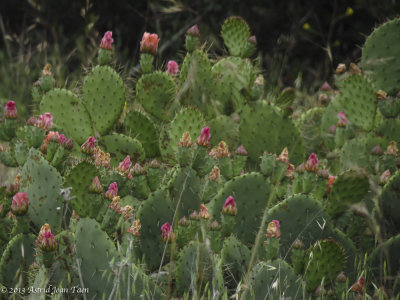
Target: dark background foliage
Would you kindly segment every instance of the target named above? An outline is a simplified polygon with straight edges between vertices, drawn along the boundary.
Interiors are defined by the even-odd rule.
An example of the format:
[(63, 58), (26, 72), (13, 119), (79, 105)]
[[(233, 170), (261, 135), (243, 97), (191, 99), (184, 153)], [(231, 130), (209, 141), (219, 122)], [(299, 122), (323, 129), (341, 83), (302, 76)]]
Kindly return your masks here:
[[(1, 0), (0, 5), (0, 24), (3, 37), (0, 41), (0, 63), (13, 66), (9, 68), (3, 66), (1, 76), (9, 72), (10, 78), (0, 85), (0, 97), (18, 97), (29, 105), (29, 80), (33, 81), (38, 77), (41, 67), (47, 62), (52, 63), (56, 77), (61, 85), (67, 85), (80, 71), (82, 66), (88, 66), (95, 57), (96, 49), (105, 30), (112, 30), (119, 62), (124, 73), (131, 74), (137, 64), (140, 39), (144, 31), (158, 33), (161, 39), (158, 64), (161, 64), (170, 59), (179, 59), (183, 52), (184, 32), (190, 26), (198, 22), (203, 41), (208, 41), (207, 48), (216, 55), (222, 55), (222, 43), (219, 32), (225, 18), (234, 15), (238, 15), (244, 18), (257, 38), (259, 53), (265, 72), (267, 86), (278, 89), (291, 84), (301, 75), (303, 82), (311, 91), (331, 76), (333, 70), (339, 62), (358, 61), (366, 35), (373, 30), (374, 26), (396, 16), (400, 11), (400, 4), (395, 0), (355, 0), (351, 1), (337, 0), (249, 0), (245, 1), (237, 0), (177, 0), (137, 1), (43, 0)], [(29, 79), (25, 84), (18, 83), (23, 75)], [(15, 72), (23, 73), (16, 78)]]

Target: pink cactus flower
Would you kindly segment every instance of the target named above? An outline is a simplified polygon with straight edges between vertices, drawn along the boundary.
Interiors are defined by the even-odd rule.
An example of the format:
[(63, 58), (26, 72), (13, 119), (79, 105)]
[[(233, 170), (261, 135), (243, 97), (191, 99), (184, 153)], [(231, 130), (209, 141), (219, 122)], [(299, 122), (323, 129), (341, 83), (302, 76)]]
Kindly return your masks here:
[(200, 204), (200, 212), (199, 214), (200, 218), (209, 219), (210, 217), (207, 207), (203, 204)]
[(52, 128), (53, 124), (53, 116), (48, 112), (44, 114), (39, 116), (37, 122), (37, 126), (46, 130), (48, 130)]
[(112, 45), (114, 41), (112, 37), (112, 31), (107, 31), (104, 35), (101, 41), (100, 48), (106, 50), (112, 50)]
[(320, 91), (333, 91), (332, 87), (330, 86), (328, 82), (324, 82), (322, 86), (320, 87)]
[(318, 172), (318, 158), (316, 154), (314, 153), (312, 153), (309, 157), (306, 163), (305, 168), (307, 171), (312, 172)]
[(61, 144), (64, 144), (67, 139), (64, 134), (62, 134), (60, 135), (59, 136), (58, 142)]
[(5, 112), (5, 119), (16, 119), (18, 116), (16, 105), (16, 103), (15, 102), (10, 100), (10, 101), (7, 102), (4, 108)]
[(40, 148), (40, 150), (44, 153), (46, 153), (47, 149), (47, 145), (51, 142), (49, 141), (59, 140), (59, 132), (49, 131), (44, 140)]
[(86, 154), (93, 154), (95, 147), (96, 140), (93, 136), (89, 137), (87, 141), (81, 146), (81, 151)]
[(159, 41), (158, 35), (156, 34), (152, 34), (145, 32), (142, 38), (142, 40), (140, 44), (140, 52), (143, 53), (148, 53), (154, 55), (156, 55)]
[(162, 235), (162, 239), (164, 243), (167, 243), (168, 241), (172, 242), (175, 241), (175, 236), (173, 232), (172, 228), (169, 224), (168, 221), (161, 226)]
[(391, 173), (389, 169), (388, 169), (384, 171), (381, 175), (379, 179), (379, 184), (381, 185), (385, 185), (389, 180), (391, 176)]
[(26, 211), (27, 213), (29, 203), (29, 199), (26, 193), (24, 192), (19, 192), (13, 196), (11, 207), (13, 213), (18, 216), (25, 215)]
[(43, 251), (50, 252), (57, 249), (57, 245), (54, 236), (51, 232), (51, 230), (49, 224), (44, 224), (41, 228), (38, 237), (36, 241), (36, 245), (40, 245), (39, 246)]
[(278, 220), (273, 220), (268, 224), (266, 237), (268, 238), (275, 237), (280, 238), (281, 234), (280, 229), (280, 224)]
[(336, 126), (339, 127), (346, 127), (347, 123), (348, 125), (348, 120), (346, 114), (342, 111), (341, 111), (337, 114), (338, 120), (338, 122)]
[(103, 192), (103, 188), (99, 180), (98, 176), (95, 176), (88, 188), (89, 192), (96, 193), (101, 193)]
[(226, 199), (222, 209), (222, 214), (229, 215), (237, 216), (237, 209), (235, 200), (233, 196), (228, 196)]
[(118, 187), (116, 182), (114, 182), (109, 185), (108, 189), (105, 194), (105, 197), (110, 200), (114, 200), (112, 199), (117, 196), (118, 192)]
[(200, 37), (200, 32), (198, 27), (197, 24), (195, 24), (186, 31), (186, 34), (196, 37)]
[(248, 153), (244, 146), (242, 145), (241, 145), (235, 150), (235, 154), (243, 156), (247, 156), (248, 154)]
[(125, 159), (120, 163), (117, 169), (117, 171), (122, 172), (120, 173), (128, 174), (130, 169), (132, 165), (132, 163), (128, 154)]
[(170, 61), (169, 61), (167, 65), (167, 69), (166, 73), (173, 76), (176, 76), (179, 70), (179, 67), (177, 62), (173, 60), (172, 60)]
[(210, 130), (209, 126), (205, 126), (207, 127), (202, 128), (200, 136), (198, 137), (196, 141), (197, 145), (207, 147), (209, 146), (210, 136)]
[(245, 174), (243, 168), (240, 174), (240, 176), (244, 175)]

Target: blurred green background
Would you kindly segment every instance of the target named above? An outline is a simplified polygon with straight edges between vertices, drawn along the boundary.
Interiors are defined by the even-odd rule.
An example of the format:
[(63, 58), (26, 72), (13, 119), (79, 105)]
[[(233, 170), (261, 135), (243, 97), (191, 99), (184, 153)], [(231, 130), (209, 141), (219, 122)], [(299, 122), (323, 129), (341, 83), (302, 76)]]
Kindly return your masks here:
[(38, 78), (40, 71), (46, 63), (52, 64), (58, 86), (74, 88), (81, 74), (82, 67), (90, 67), (103, 33), (112, 29), (120, 71), (125, 78), (135, 75), (140, 40), (144, 31), (157, 32), (161, 39), (157, 62), (160, 66), (170, 59), (182, 60), (185, 29), (198, 22), (203, 40), (212, 55), (224, 55), (219, 29), (225, 18), (234, 15), (242, 16), (249, 24), (258, 41), (258, 54), (264, 70), (267, 89), (279, 89), (293, 84), (295, 80), (301, 78), (303, 85), (311, 92), (316, 90), (322, 82), (330, 78), (333, 70), (339, 62), (357, 61), (360, 56), (360, 47), (375, 25), (395, 16), (400, 12), (400, 3), (395, 0), (344, 1), (340, 0), (290, 0), (286, 1), (268, 0), (225, 0), (217, 1), (213, 0), (103, 1), (77, 0), (1, 0), (0, 5), (0, 30), (2, 37), (0, 41), (0, 105), (10, 98), (17, 101), (20, 113), (26, 116), (31, 112), (31, 85)]

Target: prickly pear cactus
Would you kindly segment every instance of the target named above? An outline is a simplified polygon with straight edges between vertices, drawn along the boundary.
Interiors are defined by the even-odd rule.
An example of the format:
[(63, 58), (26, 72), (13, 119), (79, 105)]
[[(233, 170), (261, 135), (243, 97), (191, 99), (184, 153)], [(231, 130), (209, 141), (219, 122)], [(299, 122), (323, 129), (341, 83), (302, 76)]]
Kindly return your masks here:
[(239, 124), (235, 122), (233, 118), (228, 116), (220, 115), (215, 118), (211, 120), (207, 123), (211, 130), (210, 146), (213, 147), (217, 145), (221, 140), (225, 141), (227, 144), (229, 149), (236, 149), (239, 145)]
[(385, 91), (392, 95), (398, 91), (398, 80), (400, 79), (400, 75), (399, 66), (400, 68), (399, 48), (398, 44), (392, 42), (398, 40), (400, 29), (400, 19), (396, 18), (377, 27), (367, 38), (362, 51), (361, 63), (364, 71), (374, 82), (377, 88)]
[(159, 134), (157, 129), (154, 123), (145, 115), (139, 111), (132, 111), (127, 113), (124, 122), (124, 131), (125, 135), (135, 138), (140, 141), (146, 153), (146, 157), (156, 157), (159, 153), (159, 149), (158, 138)]
[(302, 114), (297, 124), (302, 136), (303, 136), (306, 154), (309, 155), (312, 153), (317, 153), (324, 143), (323, 138), (323, 134), (321, 130), (321, 119), (325, 109), (320, 107), (316, 107), (309, 110)]
[(44, 95), (40, 105), (40, 109), (41, 113), (50, 112), (54, 119), (53, 124), (59, 128), (62, 128), (66, 135), (72, 137), (75, 143), (81, 144), (85, 142), (89, 136), (94, 136), (94, 132), (89, 113), (80, 98), (68, 90), (62, 89), (53, 89)]
[(90, 74), (85, 79), (83, 84), (82, 91), (85, 103), (96, 131), (101, 135), (105, 135), (111, 129), (122, 113), (125, 101), (125, 89), (122, 80), (114, 70), (107, 66), (97, 66), (92, 69)]
[(44, 159), (39, 151), (31, 148), (26, 162), (22, 168), (21, 173), (21, 179), (20, 188), (27, 193), (29, 200), (29, 208), (28, 213), (30, 218), (37, 228), (40, 228), (43, 224), (47, 223), (50, 225), (53, 232), (58, 232), (61, 227), (62, 214), (64, 209), (64, 200), (60, 193), (62, 185), (62, 179), (57, 170), (53, 167)]
[(398, 171), (394, 174), (393, 174), (388, 183), (384, 187), (381, 196), (381, 200), (380, 200), (383, 212), (385, 222), (388, 224), (386, 225), (391, 232), (400, 232), (400, 213), (398, 209), (400, 202), (400, 171)]
[(280, 153), (283, 148), (287, 147), (289, 151), (290, 161), (295, 164), (300, 164), (304, 159), (305, 154), (304, 145), (304, 141), (298, 130), (290, 119), (285, 119), (280, 111), (273, 105), (265, 102), (261, 102), (252, 107), (248, 106), (244, 107), (240, 115), (240, 121), (239, 134), (241, 142), (247, 150), (250, 158), (256, 162), (265, 150), (271, 153)]
[(158, 122), (171, 119), (173, 115), (171, 110), (171, 108), (175, 94), (175, 86), (174, 82), (170, 76), (160, 71), (157, 71), (153, 73), (143, 75), (136, 84), (136, 91), (137, 99), (144, 109), (149, 114)]
[(251, 42), (249, 41), (250, 35), (250, 31), (249, 27), (245, 21), (240, 17), (234, 16), (226, 19), (222, 27), (221, 34), (225, 44), (227, 47), (231, 55), (234, 56), (244, 57), (248, 53), (247, 49), (249, 48)]
[(261, 222), (262, 216), (266, 206), (271, 196), (272, 188), (270, 183), (265, 180), (262, 174), (253, 172), (236, 177), (225, 183), (224, 187), (220, 190), (214, 199), (210, 202), (211, 211), (213, 218), (220, 221), (221, 217), (220, 214), (225, 201), (229, 196), (233, 196), (237, 206), (237, 214), (233, 232), (237, 237), (241, 241), (246, 245), (254, 243), (255, 237)]
[(105, 232), (100, 229), (100, 225), (95, 220), (87, 218), (81, 218), (77, 225), (75, 234), (76, 240), (76, 257), (79, 261), (79, 265), (83, 283), (85, 287), (89, 289), (89, 295), (91, 298), (96, 297), (102, 297), (104, 293), (107, 297), (112, 290), (113, 276), (109, 276), (108, 272), (111, 271), (110, 262), (117, 258), (118, 255), (114, 245), (110, 238)]

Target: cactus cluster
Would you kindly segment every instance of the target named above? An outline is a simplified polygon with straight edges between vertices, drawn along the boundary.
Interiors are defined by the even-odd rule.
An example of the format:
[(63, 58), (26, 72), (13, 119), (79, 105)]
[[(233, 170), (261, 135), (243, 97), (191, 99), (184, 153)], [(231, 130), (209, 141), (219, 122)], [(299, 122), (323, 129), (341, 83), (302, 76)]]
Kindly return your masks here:
[(137, 79), (134, 93), (127, 92), (124, 81), (113, 68), (112, 32), (106, 33), (99, 47), (97, 65), (92, 67), (82, 81), (79, 91), (56, 88), (49, 64), (31, 91), (39, 115), (24, 121), (19, 117), (16, 102), (8, 101), (0, 126), (0, 137), (5, 146), (0, 148), (0, 160), (5, 166), (19, 168), (14, 182), (0, 188), (0, 282), (3, 287), (80, 287), (89, 298), (136, 299), (206, 298), (211, 299), (348, 299), (372, 296), (376, 284), (394, 297), (399, 294), (400, 170), (400, 160), (397, 145), (400, 141), (397, 84), (398, 60), (395, 56), (396, 45), (390, 43), (398, 34), (399, 19), (393, 20), (379, 27), (368, 37), (362, 52), (361, 69), (352, 63), (349, 73), (342, 64), (335, 74), (335, 90), (326, 83), (320, 91), (320, 105), (305, 112), (296, 119), (292, 106), (296, 98), (295, 89), (287, 88), (273, 100), (264, 95), (261, 75), (253, 58), (257, 42), (245, 21), (239, 17), (230, 17), (222, 26), (221, 34), (228, 56), (213, 60), (200, 42), (202, 37), (196, 24), (187, 31), (185, 46), (187, 51), (180, 68), (177, 62), (169, 61), (166, 72), (153, 66), (159, 40), (156, 34), (145, 33), (140, 48), (141, 76)]

